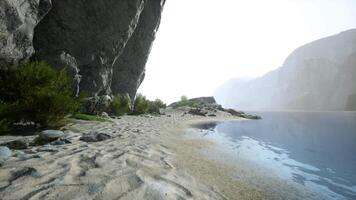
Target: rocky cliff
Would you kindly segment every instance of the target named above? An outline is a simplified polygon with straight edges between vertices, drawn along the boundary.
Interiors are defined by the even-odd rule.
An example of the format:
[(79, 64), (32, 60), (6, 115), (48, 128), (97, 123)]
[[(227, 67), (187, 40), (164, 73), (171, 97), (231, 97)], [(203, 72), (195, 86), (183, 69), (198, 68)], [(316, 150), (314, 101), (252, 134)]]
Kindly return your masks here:
[(231, 80), (219, 88), (216, 92), (215, 96), (218, 102), (224, 106), (237, 108), (247, 110), (355, 110), (356, 100), (355, 96), (356, 92), (356, 29), (343, 32), (337, 35), (331, 36), (305, 45), (295, 50), (285, 61), (282, 67), (263, 76), (249, 81)]
[(63, 0), (0, 0), (0, 63), (3, 67), (15, 63), (31, 59), (36, 60), (45, 60), (57, 69), (67, 67), (76, 81), (77, 89), (86, 91), (92, 95), (118, 94), (128, 93), (132, 98), (143, 79), (145, 72), (145, 65), (157, 30), (159, 26), (161, 15), (165, 0), (87, 0), (83, 1)]

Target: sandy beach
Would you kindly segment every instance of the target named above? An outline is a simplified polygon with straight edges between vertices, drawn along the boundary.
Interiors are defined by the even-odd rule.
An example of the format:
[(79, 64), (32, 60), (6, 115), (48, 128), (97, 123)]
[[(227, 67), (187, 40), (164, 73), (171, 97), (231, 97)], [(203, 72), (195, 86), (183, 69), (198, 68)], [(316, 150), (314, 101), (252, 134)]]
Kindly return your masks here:
[[(44, 149), (43, 146), (32, 147), (23, 151), (29, 156), (25, 158), (16, 155), (19, 151), (14, 151), (12, 156), (0, 169), (0, 195), (2, 200), (19, 199), (149, 199), (155, 200), (162, 199), (262, 199), (274, 196), (264, 190), (258, 189), (258, 185), (249, 184), (243, 177), (253, 178), (256, 174), (246, 166), (239, 168), (230, 163), (208, 158), (201, 153), (202, 149), (214, 148), (213, 142), (199, 138), (185, 137), (185, 130), (192, 124), (211, 121), (234, 120), (244, 120), (232, 116), (227, 113), (218, 111), (217, 117), (203, 117), (184, 114), (184, 110), (167, 109), (164, 116), (124, 116), (111, 122), (94, 122), (75, 120), (62, 129), (72, 143)], [(82, 135), (91, 131), (95, 131), (113, 136), (108, 140), (90, 143), (79, 140)], [(18, 139), (19, 136), (1, 136), (2, 142)], [(25, 136), (30, 139), (36, 136)]]

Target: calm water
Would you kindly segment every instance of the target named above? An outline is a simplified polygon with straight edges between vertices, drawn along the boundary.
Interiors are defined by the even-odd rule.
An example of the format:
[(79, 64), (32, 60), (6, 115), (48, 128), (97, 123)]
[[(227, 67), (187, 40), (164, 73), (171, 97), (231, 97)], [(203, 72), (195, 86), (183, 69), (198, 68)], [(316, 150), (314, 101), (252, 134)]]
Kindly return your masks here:
[(356, 112), (265, 112), (263, 113), (255, 113), (262, 116), (263, 120), (236, 121), (206, 124), (195, 127), (206, 130), (203, 135), (217, 141), (227, 150), (234, 153), (233, 155), (253, 162), (275, 173), (278, 177), (289, 180), (304, 187), (313, 192), (325, 195), (329, 199), (356, 199)]

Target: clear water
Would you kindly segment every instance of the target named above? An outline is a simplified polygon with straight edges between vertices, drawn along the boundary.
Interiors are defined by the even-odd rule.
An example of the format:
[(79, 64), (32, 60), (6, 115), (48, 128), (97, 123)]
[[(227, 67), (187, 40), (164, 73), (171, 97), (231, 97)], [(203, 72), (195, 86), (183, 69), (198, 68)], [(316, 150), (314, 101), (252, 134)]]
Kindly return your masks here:
[(204, 136), (209, 137), (217, 141), (227, 150), (234, 152), (234, 156), (251, 161), (278, 175), (280, 178), (289, 180), (304, 187), (313, 192), (325, 195), (329, 199), (356, 199), (356, 112), (265, 112), (256, 114), (263, 116), (262, 120), (231, 121), (219, 123), (202, 124), (194, 128), (204, 129)]

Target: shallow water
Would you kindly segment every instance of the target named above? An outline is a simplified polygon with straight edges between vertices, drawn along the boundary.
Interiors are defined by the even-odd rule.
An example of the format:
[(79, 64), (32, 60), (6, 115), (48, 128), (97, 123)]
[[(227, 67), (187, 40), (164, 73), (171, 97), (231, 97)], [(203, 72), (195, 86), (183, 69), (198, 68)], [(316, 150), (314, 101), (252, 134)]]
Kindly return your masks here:
[(194, 128), (204, 129), (203, 136), (217, 141), (223, 149), (241, 159), (246, 159), (276, 174), (279, 178), (291, 181), (317, 194), (323, 194), (328, 199), (356, 199), (356, 112), (264, 112), (255, 114), (262, 116), (262, 120), (231, 121), (219, 123), (202, 124)]

